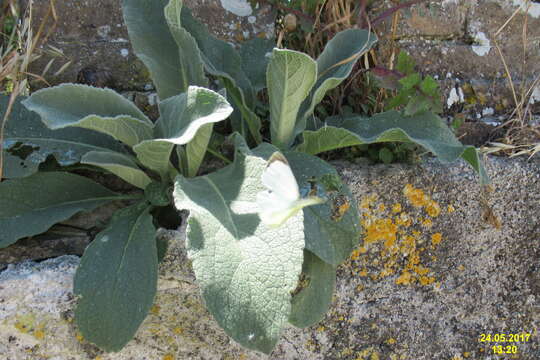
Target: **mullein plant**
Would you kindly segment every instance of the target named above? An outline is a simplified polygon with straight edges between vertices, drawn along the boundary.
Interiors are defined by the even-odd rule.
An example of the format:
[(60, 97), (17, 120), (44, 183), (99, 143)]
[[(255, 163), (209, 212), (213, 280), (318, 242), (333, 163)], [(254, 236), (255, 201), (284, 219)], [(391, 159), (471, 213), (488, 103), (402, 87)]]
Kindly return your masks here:
[[(419, 144), (447, 163), (463, 157), (479, 174), (482, 183), (488, 180), (475, 148), (462, 146), (438, 116), (425, 110), (412, 116), (394, 110), (368, 118), (360, 116), (341, 118), (315, 119), (314, 109), (327, 93), (349, 76), (357, 60), (376, 44), (376, 36), (366, 30), (352, 29), (335, 34), (316, 61), (302, 52), (274, 47), (273, 41), (256, 38), (235, 47), (210, 35), (206, 28), (194, 19), (181, 0), (123, 0), (123, 12), (134, 51), (149, 70), (159, 97), (159, 119), (154, 123), (132, 103), (112, 90), (69, 83), (37, 91), (21, 102), (17, 102), (5, 132), (4, 146), (5, 180), (0, 183), (0, 247), (4, 248), (22, 238), (36, 235), (82, 211), (90, 211), (115, 200), (126, 200), (130, 205), (118, 211), (86, 249), (75, 276), (74, 291), (78, 298), (75, 314), (77, 327), (85, 339), (107, 351), (119, 351), (131, 340), (153, 304), (158, 276), (158, 265), (163, 254), (156, 240), (155, 210), (174, 204), (178, 210), (188, 210), (186, 248), (207, 308), (225, 332), (244, 347), (270, 354), (285, 326), (308, 327), (322, 320), (331, 303), (337, 266), (348, 257), (361, 238), (357, 203), (333, 167), (314, 155), (349, 146), (387, 141)], [(230, 140), (235, 146), (234, 160), (225, 167), (203, 176), (198, 176), (214, 132), (215, 123), (229, 122)], [(113, 174), (140, 190), (127, 194), (116, 193), (90, 179), (71, 172), (75, 163)], [(257, 110), (259, 92), (267, 91), (269, 119), (260, 119)], [(60, 166), (60, 170), (46, 171), (39, 165), (52, 156)], [(219, 82), (219, 91), (210, 90), (208, 76)]]

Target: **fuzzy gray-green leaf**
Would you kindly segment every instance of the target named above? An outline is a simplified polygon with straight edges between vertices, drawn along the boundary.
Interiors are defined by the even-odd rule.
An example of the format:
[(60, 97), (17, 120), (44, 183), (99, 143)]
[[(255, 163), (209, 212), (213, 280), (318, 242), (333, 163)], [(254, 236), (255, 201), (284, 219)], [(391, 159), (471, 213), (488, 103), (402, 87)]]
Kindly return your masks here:
[(64, 172), (44, 172), (20, 179), (6, 180), (0, 184), (0, 244), (0, 248), (6, 247), (21, 238), (36, 235), (44, 232), (56, 223), (64, 220), (81, 211), (89, 211), (114, 200), (125, 198), (84, 177)]
[(396, 110), (378, 114), (370, 118), (354, 117), (347, 118), (341, 121), (333, 121), (316, 131), (305, 131), (303, 135), (304, 141), (296, 149), (314, 155), (322, 152), (355, 145), (384, 142), (411, 142), (419, 144), (431, 152), (444, 162), (454, 161), (461, 157), (467, 161), (479, 174), (481, 184), (489, 183), (489, 179), (474, 147), (461, 145), (452, 132), (437, 115), (427, 112), (406, 118)]
[(271, 229), (262, 223), (257, 213), (256, 194), (265, 189), (260, 179), (267, 164), (266, 159), (238, 153), (234, 163), (219, 171), (205, 176), (189, 179), (180, 176), (176, 179), (174, 194), (176, 208), (189, 210), (187, 241), (188, 255), (193, 262), (193, 267), (207, 307), (220, 325), (231, 337), (245, 347), (267, 353), (271, 352), (289, 318), (291, 307), (291, 292), (295, 289), (302, 266), (304, 242), (303, 217), (301, 212), (277, 229)]
[[(159, 104), (161, 117), (156, 124), (156, 139), (144, 141), (133, 148), (142, 164), (164, 176), (169, 172), (171, 166), (169, 159), (174, 145), (184, 145), (189, 143), (205, 125), (225, 120), (232, 112), (232, 108), (223, 96), (211, 90), (190, 85), (187, 92), (169, 98)], [(196, 159), (191, 161), (196, 162)]]
[(270, 57), (269, 57), (275, 45), (275, 41), (256, 37), (242, 43), (239, 50), (242, 62), (242, 68), (249, 79), (255, 91), (259, 91), (266, 87), (266, 72)]
[(152, 137), (152, 122), (131, 102), (117, 93), (109, 89), (103, 89), (77, 84), (64, 84), (57, 86), (40, 90), (22, 102), (28, 109), (34, 111), (40, 115), (42, 120), (49, 128), (54, 130), (69, 127), (80, 127), (104, 133), (131, 146)]
[(287, 149), (294, 139), (294, 131), (296, 124), (298, 113), (301, 103), (305, 100), (316, 81), (317, 75), (317, 63), (307, 55), (296, 51), (276, 48), (273, 52), (267, 71), (268, 92), (270, 105), (272, 143), (281, 149)]
[(205, 76), (204, 71), (204, 66), (199, 49), (195, 40), (182, 26), (181, 21), (181, 12), (183, 4), (182, 0), (170, 0), (168, 5), (165, 8), (165, 17), (172, 35), (178, 46), (179, 54), (178, 58), (180, 63), (179, 69), (181, 76), (181, 92), (185, 92), (191, 84), (204, 87), (208, 86), (208, 80)]
[(155, 234), (156, 230), (153, 225), (148, 205), (143, 202), (121, 210), (114, 216), (108, 228), (98, 234), (86, 250), (77, 271), (74, 281), (74, 292), (79, 298), (75, 313), (75, 317), (78, 328), (86, 340), (107, 351), (119, 351), (132, 339), (151, 307), (156, 293), (158, 264)]
[[(94, 131), (81, 128), (68, 128), (56, 130), (50, 130), (42, 123), (39, 116), (34, 112), (28, 110), (19, 102), (24, 98), (20, 97), (15, 101), (5, 128), (3, 143), (4, 166), (3, 173), (3, 178), (16, 178), (28, 176), (36, 172), (40, 164), (46, 160), (48, 156), (53, 156), (59, 164), (65, 166), (77, 163), (83, 155), (91, 151), (111, 151), (120, 152), (124, 151), (118, 142), (111, 137)], [(0, 118), (3, 118), (9, 98), (8, 96), (0, 96)]]
[(210, 74), (220, 79), (228, 92), (228, 97), (240, 111), (242, 118), (247, 124), (251, 134), (257, 142), (261, 142), (260, 127), (261, 129), (261, 121), (252, 109), (255, 99), (255, 93), (252, 85), (246, 74), (242, 68), (242, 60), (239, 54), (233, 46), (227, 42), (213, 37), (206, 28), (206, 27), (193, 18), (190, 9), (184, 6), (181, 12), (181, 21), (182, 27), (188, 31), (194, 38), (200, 50), (205, 69)]
[(335, 285), (336, 273), (335, 267), (326, 263), (310, 252), (306, 250), (304, 253), (304, 262), (302, 272), (305, 278), (301, 280), (300, 286), (301, 290), (293, 296), (292, 303), (292, 311), (289, 320), (292, 325), (301, 328), (309, 327), (321, 321), (326, 314), (331, 304)]
[(300, 112), (300, 116), (295, 134), (301, 133), (305, 128), (307, 118), (312, 115), (316, 105), (322, 100), (327, 92), (336, 87), (349, 76), (358, 59), (365, 53), (369, 51), (373, 45), (377, 42), (377, 38), (375, 34), (366, 30), (354, 29), (350, 29), (337, 33), (327, 44), (324, 50), (317, 60), (318, 72), (317, 81), (313, 88), (310, 95), (302, 105)]
[(359, 219), (356, 202), (349, 189), (341, 180), (335, 169), (328, 163), (314, 156), (298, 152), (290, 151), (284, 153), (295, 176), (301, 192), (305, 196), (314, 189), (317, 191), (313, 195), (323, 198), (327, 201), (322, 204), (303, 208), (306, 248), (327, 263), (332, 265), (337, 266), (347, 259), (353, 249), (358, 243), (360, 235)]
[(147, 67), (158, 92), (158, 96), (162, 100), (181, 93), (183, 89), (182, 64), (180, 60), (178, 46), (167, 24), (164, 8), (170, 0), (123, 0), (123, 16), (128, 29), (130, 41), (137, 56)]
[(81, 164), (87, 164), (97, 166), (109, 171), (125, 181), (139, 188), (144, 189), (152, 181), (136, 164), (129, 156), (120, 153), (104, 152), (99, 152), (95, 151), (85, 154), (81, 160)]

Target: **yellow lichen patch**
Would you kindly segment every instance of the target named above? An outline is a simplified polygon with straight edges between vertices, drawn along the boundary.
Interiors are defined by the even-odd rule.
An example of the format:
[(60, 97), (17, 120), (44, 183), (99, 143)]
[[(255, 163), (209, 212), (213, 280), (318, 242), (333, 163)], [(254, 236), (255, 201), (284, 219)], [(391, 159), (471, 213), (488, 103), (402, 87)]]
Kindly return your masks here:
[(184, 331), (184, 329), (180, 327), (176, 327), (173, 329), (173, 333), (177, 335), (181, 335)]
[(471, 354), (469, 353), (471, 352), (464, 352), (463, 355), (464, 358), (469, 358)]
[(100, 356), (96, 356), (94, 360), (102, 360), (104, 359)]
[(160, 311), (160, 306), (158, 305), (153, 305), (150, 310), (150, 313), (154, 315), (158, 315)]
[(363, 209), (369, 209), (372, 204), (377, 200), (377, 195), (375, 194), (373, 194), (363, 198), (362, 199), (360, 203), (360, 208)]
[(410, 272), (406, 271), (403, 271), (401, 275), (396, 279), (395, 283), (398, 285), (409, 285), (411, 282), (412, 277)]
[(162, 360), (173, 360), (175, 359), (173, 355), (171, 354), (167, 354), (163, 356)]
[(78, 332), (75, 338), (78, 340), (76, 341), (82, 342), (84, 341), (84, 337), (79, 333)]
[(428, 203), (426, 206), (426, 211), (430, 217), (437, 217), (440, 215), (441, 211), (441, 209), (438, 203), (432, 200), (428, 202)]
[(448, 213), (452, 213), (456, 211), (455, 210), (454, 206), (450, 205), (448, 205), (447, 210)]
[(415, 207), (422, 207), (428, 204), (429, 200), (429, 197), (425, 195), (425, 194), (421, 189), (417, 189), (412, 186), (411, 184), (408, 184), (404, 187), (403, 192), (409, 202)]
[(396, 344), (397, 341), (393, 338), (389, 338), (386, 342), (387, 344), (392, 345)]
[(431, 269), (421, 262), (427, 260), (436, 261), (437, 257), (432, 254), (425, 254), (426, 248), (434, 249), (442, 240), (442, 233), (427, 234), (426, 230), (436, 226), (435, 220), (441, 213), (441, 206), (422, 190), (407, 184), (403, 190), (403, 194), (406, 199), (407, 209), (402, 205), (404, 201), (394, 200), (391, 204), (376, 203), (381, 198), (376, 194), (371, 194), (360, 201), (361, 216), (360, 223), (364, 231), (363, 243), (351, 253), (351, 261), (357, 262), (358, 269), (352, 268), (352, 273), (364, 277), (368, 277), (373, 281), (378, 281), (387, 277), (394, 276), (393, 281), (399, 285), (407, 285), (416, 284), (428, 286), (440, 287)]
[(432, 246), (436, 246), (439, 245), (442, 240), (442, 234), (439, 232), (438, 232), (431, 235), (431, 242)]
[(433, 223), (431, 219), (423, 219), (422, 224), (423, 227), (427, 228), (431, 228), (433, 225)]
[(323, 326), (319, 326), (317, 329), (318, 332), (322, 332), (325, 331), (325, 327)]

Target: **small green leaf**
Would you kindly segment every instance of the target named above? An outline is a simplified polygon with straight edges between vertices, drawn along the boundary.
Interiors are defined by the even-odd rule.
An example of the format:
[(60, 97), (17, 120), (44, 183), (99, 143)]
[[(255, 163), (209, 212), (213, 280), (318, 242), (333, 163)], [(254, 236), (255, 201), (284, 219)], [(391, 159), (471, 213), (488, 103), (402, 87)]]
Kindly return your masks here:
[(131, 44), (137, 56), (147, 67), (157, 90), (159, 98), (163, 100), (182, 92), (185, 80), (182, 73), (183, 68), (179, 56), (179, 48), (168, 26), (164, 9), (170, 0), (123, 0), (123, 15), (128, 31)]
[(152, 137), (152, 131), (153, 123), (131, 102), (117, 93), (109, 89), (103, 89), (77, 84), (63, 84), (58, 86), (39, 90), (22, 102), (28, 109), (34, 111), (40, 115), (42, 120), (49, 128), (54, 130), (69, 127), (80, 127), (104, 133), (131, 146)]
[(480, 184), (489, 183), (489, 179), (474, 147), (461, 145), (452, 132), (436, 114), (426, 112), (407, 118), (395, 110), (375, 115), (371, 118), (353, 117), (345, 119), (341, 123), (337, 121), (316, 131), (307, 131), (303, 133), (304, 142), (298, 146), (297, 150), (314, 155), (322, 152), (355, 145), (383, 142), (411, 142), (419, 144), (431, 152), (444, 162), (451, 162), (456, 160), (460, 157), (464, 158), (480, 174)]
[(406, 116), (412, 116), (430, 109), (430, 103), (431, 105), (430, 99), (422, 95), (418, 95), (411, 98), (405, 108), (404, 112)]
[(333, 266), (326, 263), (310, 252), (306, 250), (304, 253), (304, 260), (302, 272), (305, 277), (303, 281), (308, 284), (302, 284), (302, 279), (300, 285), (301, 289), (292, 299), (292, 310), (288, 321), (293, 325), (300, 328), (305, 328), (313, 325), (321, 321), (326, 314), (331, 304), (335, 285), (336, 274), (336, 270)]
[(195, 85), (204, 87), (208, 87), (208, 80), (205, 76), (204, 71), (204, 66), (199, 49), (195, 40), (182, 26), (181, 21), (181, 10), (183, 5), (181, 0), (170, 0), (168, 5), (165, 8), (165, 17), (169, 26), (170, 31), (178, 46), (179, 54), (178, 58), (180, 63), (179, 70), (181, 76), (179, 80), (182, 85), (180, 93), (186, 92), (190, 85)]
[(189, 142), (186, 146), (187, 167), (187, 171), (186, 175), (189, 177), (193, 177), (197, 175), (199, 169), (203, 161), (212, 135), (213, 129), (213, 124), (211, 123), (202, 126), (197, 133), (193, 140)]
[(315, 83), (317, 75), (317, 63), (307, 55), (296, 51), (275, 48), (273, 52), (267, 71), (268, 92), (270, 105), (271, 123), (271, 134), (273, 144), (282, 149), (287, 149), (291, 144), (295, 136), (294, 131), (299, 109), (302, 102), (308, 96), (311, 89)]
[(385, 147), (381, 149), (380, 148), (378, 156), (379, 160), (386, 164), (389, 164), (393, 162), (394, 158), (394, 156), (391, 150)]
[(310, 96), (303, 102), (300, 112), (300, 117), (295, 130), (295, 136), (305, 130), (307, 118), (312, 115), (316, 105), (322, 100), (327, 92), (336, 87), (349, 76), (358, 59), (365, 53), (369, 51), (373, 45), (377, 42), (377, 38), (375, 34), (365, 30), (355, 29), (350, 29), (337, 33), (327, 44), (324, 50), (317, 60), (317, 66), (318, 70), (317, 81), (312, 90)]
[(74, 292), (79, 298), (75, 313), (76, 323), (84, 338), (88, 341), (107, 351), (119, 351), (132, 339), (151, 307), (157, 290), (158, 262), (155, 236), (156, 230), (152, 223), (152, 218), (149, 212), (150, 208), (147, 203), (143, 202), (121, 210), (115, 214), (108, 228), (98, 234), (86, 250), (82, 258), (74, 279)]
[(438, 96), (438, 87), (439, 87), (438, 83), (433, 77), (428, 75), (422, 81), (420, 85), (421, 90), (425, 94), (429, 96)]
[(92, 210), (111, 201), (124, 199), (127, 197), (115, 193), (84, 177), (72, 174), (60, 172), (46, 172), (19, 179), (7, 180), (0, 183), (0, 230), (0, 248), (7, 247), (22, 238), (43, 233), (56, 223), (67, 219), (78, 212)]
[(108, 152), (100, 152), (94, 151), (85, 154), (81, 160), (81, 164), (87, 164), (96, 166), (107, 170), (127, 182), (139, 188), (143, 189), (152, 181), (136, 164), (129, 156), (118, 153)]
[[(58, 163), (63, 166), (73, 165), (78, 162), (83, 155), (91, 151), (113, 151), (120, 152), (124, 151), (119, 143), (109, 136), (98, 133), (94, 131), (81, 128), (67, 128), (53, 131), (47, 128), (41, 121), (39, 116), (34, 112), (27, 110), (20, 102), (25, 97), (20, 97), (15, 100), (8, 120), (5, 126), (3, 145), (4, 164), (3, 173), (3, 178), (16, 178), (28, 176), (36, 172), (40, 164), (46, 160), (48, 156), (53, 156)], [(0, 118), (3, 119), (9, 96), (0, 96)]]
[(277, 229), (270, 229), (262, 223), (257, 213), (256, 197), (258, 192), (265, 190), (260, 178), (267, 165), (267, 161), (256, 156), (237, 153), (234, 163), (218, 171), (205, 176), (189, 179), (180, 176), (176, 179), (174, 195), (176, 208), (190, 210), (187, 234), (187, 249), (207, 307), (220, 325), (231, 337), (245, 347), (267, 353), (271, 352), (289, 318), (291, 307), (291, 292), (295, 289), (302, 266), (304, 242), (303, 219), (301, 212)]
[(171, 202), (170, 192), (171, 190), (169, 185), (165, 183), (159, 182), (152, 182), (144, 189), (145, 195), (146, 200), (151, 204), (155, 206), (168, 206)]
[(399, 82), (402, 85), (404, 90), (406, 90), (410, 89), (419, 84), (421, 80), (421, 76), (417, 73), (414, 73), (400, 79)]
[(397, 64), (396, 66), (396, 70), (404, 74), (404, 75), (408, 75), (414, 72), (415, 64), (415, 60), (404, 51), (401, 51), (398, 56)]

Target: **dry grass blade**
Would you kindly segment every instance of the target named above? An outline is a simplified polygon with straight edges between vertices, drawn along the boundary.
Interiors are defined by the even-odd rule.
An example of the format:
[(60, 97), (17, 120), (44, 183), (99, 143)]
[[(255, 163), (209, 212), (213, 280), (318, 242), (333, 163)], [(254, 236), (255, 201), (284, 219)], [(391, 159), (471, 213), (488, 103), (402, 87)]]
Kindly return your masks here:
[[(7, 6), (1, 8), (0, 20), (3, 22), (8, 17), (12, 18), (14, 25), (10, 34), (2, 34), (2, 38), (3, 42), (0, 54), (0, 84), (4, 87), (11, 83), (10, 96), (9, 101), (3, 117), (0, 121), (0, 181), (2, 180), (3, 174), (3, 142), (6, 122), (8, 121), (14, 103), (16, 99), (22, 92), (26, 91), (29, 76), (44, 80), (41, 76), (29, 73), (27, 69), (30, 63), (38, 57), (36, 53), (37, 46), (47, 38), (53, 32), (56, 22), (56, 12), (54, 6), (54, 0), (49, 0), (49, 5), (48, 10), (39, 27), (35, 35), (33, 33), (33, 3), (29, 2), (27, 7), (21, 16), (20, 14), (17, 0), (7, 0)], [(45, 25), (51, 16), (55, 21), (43, 37)]]

